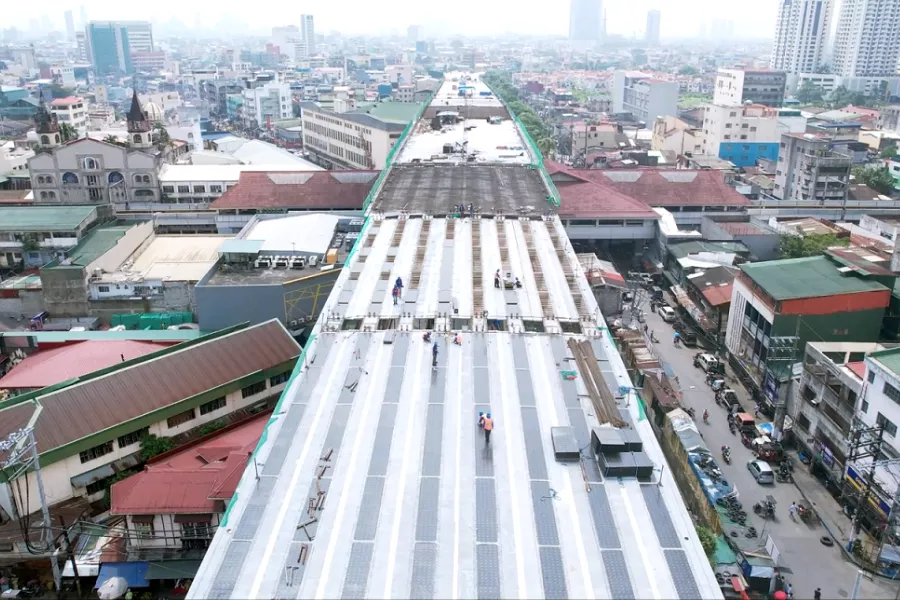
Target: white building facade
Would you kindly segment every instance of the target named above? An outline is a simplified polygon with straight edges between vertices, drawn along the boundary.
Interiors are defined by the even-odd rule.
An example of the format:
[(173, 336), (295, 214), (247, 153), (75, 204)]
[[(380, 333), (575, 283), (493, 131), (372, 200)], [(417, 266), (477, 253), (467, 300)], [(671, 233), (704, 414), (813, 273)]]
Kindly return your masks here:
[(627, 112), (632, 114), (636, 119), (649, 124), (659, 117), (677, 115), (678, 93), (678, 83), (656, 79), (646, 74), (638, 72), (616, 71), (613, 77), (612, 104), (614, 112), (619, 113)]
[(787, 72), (791, 74), (816, 72), (823, 61), (823, 56), (830, 29), (833, 6), (832, 0), (779, 0), (779, 5), (776, 23), (775, 37), (770, 64), (771, 68)]
[(833, 69), (834, 73), (847, 77), (891, 76), (897, 74), (897, 64), (900, 57), (900, 0), (842, 0), (834, 44)]
[(49, 105), (50, 112), (56, 116), (61, 125), (64, 123), (73, 127), (78, 133), (79, 138), (85, 136), (88, 126), (88, 114), (87, 105), (83, 98), (71, 96), (71, 97), (57, 99), (52, 101)]
[(285, 83), (272, 82), (256, 88), (243, 90), (243, 103), (242, 108), (244, 125), (248, 128), (258, 127), (263, 129), (267, 123), (291, 117), (293, 113), (290, 86)]

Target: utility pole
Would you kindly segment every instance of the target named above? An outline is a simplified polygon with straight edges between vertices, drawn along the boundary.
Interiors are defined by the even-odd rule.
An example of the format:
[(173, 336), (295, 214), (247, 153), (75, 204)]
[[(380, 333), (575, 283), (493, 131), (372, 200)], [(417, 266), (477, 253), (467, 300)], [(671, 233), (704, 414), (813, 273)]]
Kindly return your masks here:
[(61, 514), (58, 518), (59, 520), (66, 546), (66, 560), (71, 559), (77, 592), (79, 598), (83, 597), (80, 582), (80, 578), (76, 561), (76, 556), (71, 543), (68, 530), (63, 516)]
[[(858, 494), (851, 525), (847, 551), (852, 553), (854, 543), (861, 529), (860, 516), (863, 510), (868, 504), (874, 483), (875, 471), (881, 451), (883, 439), (884, 428), (881, 424), (874, 427), (866, 427), (856, 420), (848, 441), (849, 449), (846, 461), (849, 469), (852, 463), (855, 472), (863, 479), (864, 487)], [(871, 459), (865, 466), (861, 467), (859, 461)], [(865, 469), (861, 473), (860, 469)]]
[[(55, 540), (52, 534), (52, 524), (40, 470), (40, 463), (33, 428), (27, 427), (13, 432), (5, 439), (0, 441), (0, 452), (8, 453), (7, 458), (0, 464), (0, 468), (4, 471), (10, 468), (14, 468), (13, 472), (8, 475), (7, 481), (11, 482), (22, 475), (27, 476), (29, 469), (34, 471), (40, 499), (44, 530), (42, 536), (43, 545), (42, 552), (48, 552), (50, 556), (51, 568), (58, 593), (61, 589), (61, 576), (55, 553)], [(15, 517), (19, 518), (29, 516), (16, 514)], [(25, 505), (24, 510), (28, 511), (29, 507)], [(15, 501), (13, 507), (18, 511)]]
[[(780, 440), (782, 436), (787, 406), (787, 400), (793, 391), (791, 383), (793, 379), (793, 364), (799, 360), (798, 354), (800, 338), (799, 333), (802, 316), (798, 314), (794, 336), (776, 336), (770, 337), (769, 357), (766, 362), (767, 375), (769, 374), (776, 379), (776, 383), (779, 387), (777, 395), (773, 402), (775, 413), (773, 421), (774, 435), (776, 440)], [(782, 395), (780, 388), (781, 377), (785, 372), (789, 373), (787, 391)], [(781, 368), (768, 368), (773, 363)], [(765, 395), (765, 380), (764, 379), (762, 388)]]

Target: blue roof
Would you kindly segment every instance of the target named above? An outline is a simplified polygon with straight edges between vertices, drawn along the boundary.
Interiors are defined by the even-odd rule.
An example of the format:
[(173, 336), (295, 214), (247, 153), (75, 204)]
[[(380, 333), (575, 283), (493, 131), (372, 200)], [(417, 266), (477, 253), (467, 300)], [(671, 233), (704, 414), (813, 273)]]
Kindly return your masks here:
[(815, 126), (821, 128), (846, 128), (850, 127), (861, 128), (863, 124), (856, 122), (838, 122), (836, 123), (816, 123)]
[(263, 240), (230, 239), (223, 242), (218, 248), (218, 252), (222, 253), (239, 254), (258, 254), (264, 244)]

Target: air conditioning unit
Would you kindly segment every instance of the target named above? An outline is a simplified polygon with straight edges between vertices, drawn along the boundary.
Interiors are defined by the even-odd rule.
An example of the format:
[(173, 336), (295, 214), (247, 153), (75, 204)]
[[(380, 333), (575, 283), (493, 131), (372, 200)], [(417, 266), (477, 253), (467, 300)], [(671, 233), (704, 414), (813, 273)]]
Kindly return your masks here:
[(319, 259), (316, 255), (313, 255), (309, 257), (309, 266), (311, 267), (315, 267)]

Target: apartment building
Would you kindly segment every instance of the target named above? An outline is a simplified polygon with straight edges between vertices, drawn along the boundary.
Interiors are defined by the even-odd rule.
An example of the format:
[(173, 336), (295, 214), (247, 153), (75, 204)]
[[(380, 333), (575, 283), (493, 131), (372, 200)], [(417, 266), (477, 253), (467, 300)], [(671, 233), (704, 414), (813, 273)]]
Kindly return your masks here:
[(717, 105), (734, 106), (740, 106), (747, 102), (772, 107), (780, 107), (784, 100), (787, 77), (786, 72), (767, 69), (718, 69), (714, 90), (713, 103)]
[(654, 78), (650, 75), (641, 72), (621, 71), (616, 71), (613, 76), (612, 101), (613, 111), (617, 113), (631, 113), (635, 119), (650, 124), (658, 117), (673, 115), (677, 115), (678, 91), (678, 83)]
[(779, 0), (774, 43), (769, 67), (791, 74), (806, 73), (816, 73), (823, 60), (824, 52), (829, 33), (833, 7), (833, 0)]
[(675, 116), (657, 117), (654, 123), (651, 150), (674, 152), (679, 155), (688, 152), (695, 154), (702, 154), (703, 132), (701, 128), (694, 127), (685, 121)]
[(716, 156), (732, 162), (738, 167), (754, 166), (759, 159), (776, 160), (778, 156), (781, 137), (784, 133), (801, 133), (805, 131), (807, 119), (798, 111), (777, 109), (761, 105), (725, 105), (712, 104), (704, 106), (702, 154)]
[(78, 137), (83, 137), (86, 133), (88, 125), (88, 114), (87, 105), (83, 98), (74, 96), (62, 98), (56, 99), (49, 104), (49, 109), (51, 114), (55, 115), (60, 124), (67, 124), (73, 127), (78, 133)]
[(291, 94), (289, 83), (273, 82), (251, 89), (243, 89), (242, 94), (242, 120), (245, 128), (265, 128), (268, 123), (292, 117), (293, 113)]
[(303, 102), (301, 106), (304, 145), (318, 164), (335, 169), (384, 169), (388, 154), (406, 127), (416, 116), (421, 108), (420, 104), (401, 102), (385, 102), (373, 104), (360, 104), (352, 111), (341, 113), (331, 112), (312, 102)]
[(900, 0), (842, 0), (834, 42), (833, 69), (835, 74), (847, 77), (893, 76), (897, 73), (898, 59), (900, 55)]
[(811, 134), (787, 133), (782, 135), (779, 149), (773, 195), (781, 200), (810, 201), (823, 202), (829, 200), (841, 200), (847, 197), (852, 162), (850, 158), (832, 151), (830, 139)]

